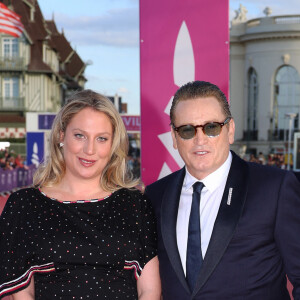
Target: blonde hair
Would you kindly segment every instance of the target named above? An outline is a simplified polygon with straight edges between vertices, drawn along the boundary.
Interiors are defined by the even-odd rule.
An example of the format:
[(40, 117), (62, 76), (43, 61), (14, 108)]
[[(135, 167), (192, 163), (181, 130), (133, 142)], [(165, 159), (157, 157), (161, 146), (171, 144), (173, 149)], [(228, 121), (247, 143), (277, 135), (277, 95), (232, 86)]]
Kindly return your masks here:
[(128, 136), (122, 119), (112, 102), (104, 96), (90, 90), (83, 90), (72, 95), (56, 116), (53, 123), (49, 143), (49, 154), (44, 163), (40, 164), (33, 178), (33, 184), (37, 186), (52, 186), (60, 183), (65, 174), (66, 167), (62, 149), (59, 145), (61, 136), (65, 131), (72, 118), (84, 108), (92, 108), (93, 110), (105, 113), (110, 119), (113, 129), (113, 138), (109, 163), (105, 166), (100, 179), (100, 186), (106, 191), (113, 192), (121, 188), (131, 188), (136, 186), (140, 182), (137, 180), (133, 180), (131, 175), (128, 170), (127, 166), (128, 142)]

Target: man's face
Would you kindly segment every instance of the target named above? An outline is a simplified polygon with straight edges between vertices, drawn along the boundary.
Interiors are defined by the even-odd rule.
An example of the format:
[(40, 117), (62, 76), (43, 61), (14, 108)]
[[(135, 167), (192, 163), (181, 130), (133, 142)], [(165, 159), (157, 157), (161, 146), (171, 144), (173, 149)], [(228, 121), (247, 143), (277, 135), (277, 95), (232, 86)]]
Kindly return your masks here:
[[(203, 133), (202, 128), (197, 128), (197, 134), (193, 138), (186, 140), (182, 139), (176, 131), (172, 130), (173, 147), (178, 150), (190, 174), (200, 180), (203, 179), (221, 166), (226, 160), (228, 156), (230, 144), (234, 143), (234, 137), (235, 125), (232, 118), (228, 124), (223, 126), (219, 136), (215, 137), (209, 137)], [(215, 97), (207, 97), (181, 101), (177, 105), (174, 113), (175, 119), (174, 123), (175, 127), (189, 124), (194, 126), (199, 125), (203, 125), (210, 122), (216, 122), (223, 123), (226, 118), (218, 101)]]

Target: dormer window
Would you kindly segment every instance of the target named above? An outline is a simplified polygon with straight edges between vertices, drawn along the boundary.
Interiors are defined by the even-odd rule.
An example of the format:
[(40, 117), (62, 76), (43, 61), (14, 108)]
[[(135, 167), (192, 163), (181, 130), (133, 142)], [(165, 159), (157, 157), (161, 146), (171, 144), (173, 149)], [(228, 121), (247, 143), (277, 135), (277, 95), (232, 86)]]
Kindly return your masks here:
[(34, 19), (35, 9), (34, 8), (30, 8), (30, 21), (32, 21), (33, 23)]

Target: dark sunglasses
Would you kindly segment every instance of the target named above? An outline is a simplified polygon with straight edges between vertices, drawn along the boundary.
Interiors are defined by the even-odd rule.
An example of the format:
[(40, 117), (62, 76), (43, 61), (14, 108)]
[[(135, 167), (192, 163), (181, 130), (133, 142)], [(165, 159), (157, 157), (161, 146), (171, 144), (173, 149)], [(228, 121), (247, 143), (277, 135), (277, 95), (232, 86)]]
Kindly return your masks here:
[(203, 125), (198, 125), (194, 126), (189, 124), (188, 125), (184, 125), (177, 127), (174, 126), (174, 124), (171, 124), (173, 129), (178, 132), (179, 136), (184, 139), (190, 139), (196, 136), (197, 130), (198, 127), (202, 128), (203, 133), (209, 137), (218, 137), (221, 132), (223, 126), (228, 123), (231, 119), (231, 117), (228, 117), (223, 123), (215, 122), (207, 123)]

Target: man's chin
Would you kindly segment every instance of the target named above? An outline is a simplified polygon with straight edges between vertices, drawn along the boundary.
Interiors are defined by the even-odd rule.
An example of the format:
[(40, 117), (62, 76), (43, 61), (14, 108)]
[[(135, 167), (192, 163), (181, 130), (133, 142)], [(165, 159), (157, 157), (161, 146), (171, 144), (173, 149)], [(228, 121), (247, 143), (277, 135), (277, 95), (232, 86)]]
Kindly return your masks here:
[(190, 174), (196, 178), (200, 180), (204, 179), (210, 172), (209, 173), (209, 169), (207, 165), (201, 164), (201, 166), (195, 166), (191, 168), (187, 168)]

